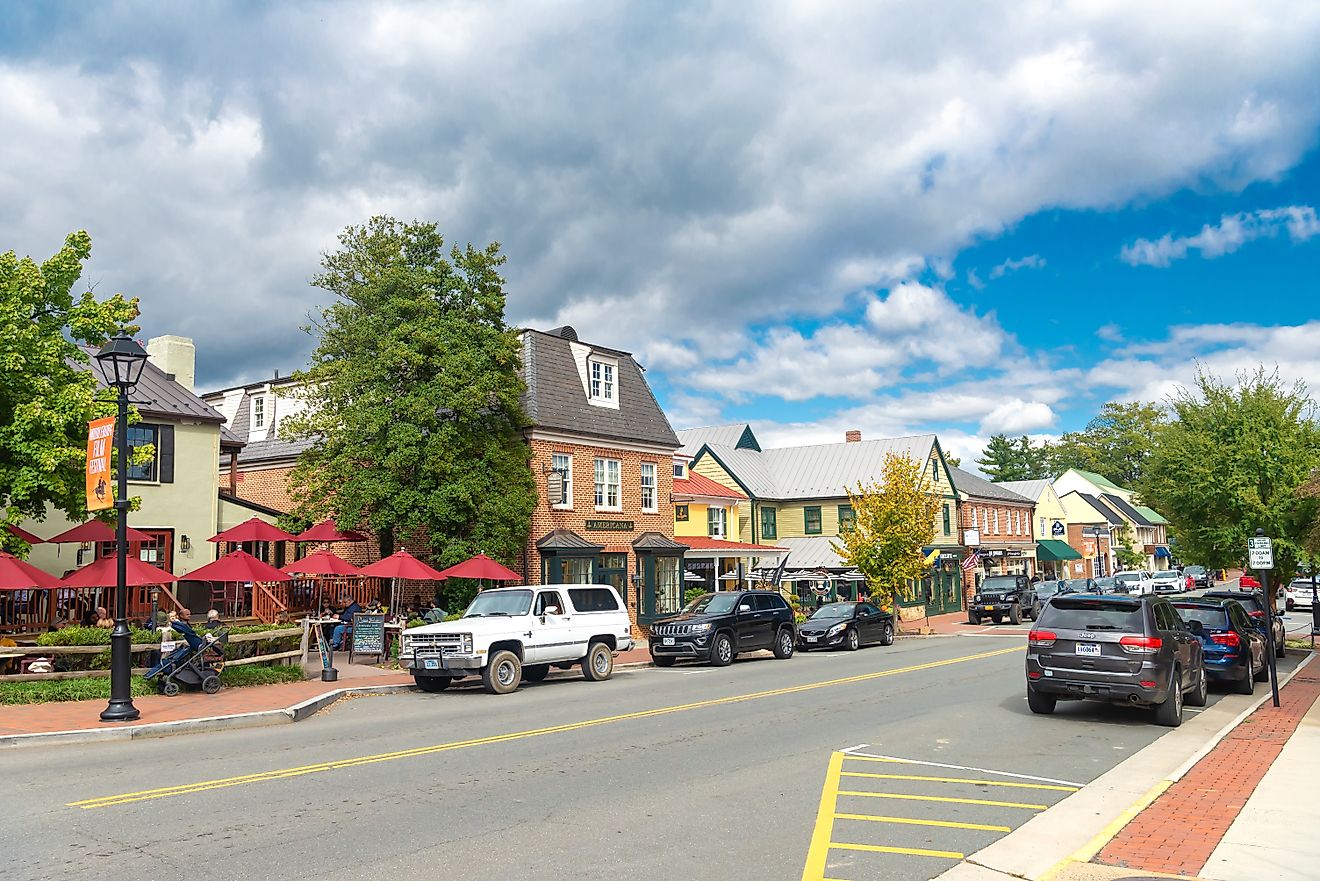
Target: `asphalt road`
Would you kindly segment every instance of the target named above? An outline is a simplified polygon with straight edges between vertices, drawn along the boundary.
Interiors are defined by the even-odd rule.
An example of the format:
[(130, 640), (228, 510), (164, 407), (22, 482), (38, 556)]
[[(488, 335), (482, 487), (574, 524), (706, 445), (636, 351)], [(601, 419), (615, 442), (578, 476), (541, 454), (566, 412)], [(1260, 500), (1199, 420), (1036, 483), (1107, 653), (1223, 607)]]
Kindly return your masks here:
[(353, 699), (295, 726), (89, 746), (18, 750), (0, 755), (7, 807), (0, 819), (7, 877), (18, 879), (226, 878), (519, 879), (800, 879), (812, 853), (834, 879), (928, 879), (1057, 801), (1165, 733), (1138, 710), (1089, 704), (1063, 705), (1053, 717), (1033, 717), (1025, 706), (1020, 635), (911, 640), (850, 653), (748, 657), (725, 669), (691, 668), (621, 670), (606, 684), (556, 677), (501, 698), (466, 689)]

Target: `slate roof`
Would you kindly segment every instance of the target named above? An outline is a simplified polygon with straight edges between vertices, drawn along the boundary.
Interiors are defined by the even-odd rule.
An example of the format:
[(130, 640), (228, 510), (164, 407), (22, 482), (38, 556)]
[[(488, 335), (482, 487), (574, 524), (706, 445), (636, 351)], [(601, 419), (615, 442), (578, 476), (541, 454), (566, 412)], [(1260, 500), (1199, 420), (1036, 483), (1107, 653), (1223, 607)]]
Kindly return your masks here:
[(954, 467), (949, 469), (951, 473), (953, 482), (960, 494), (974, 498), (992, 500), (1020, 504), (1031, 504), (1033, 500), (1009, 489), (1003, 485), (990, 482), (961, 468)]
[[(140, 380), (130, 396), (140, 414), (171, 419), (198, 421), (223, 424), (225, 420), (222, 414), (148, 360), (144, 365)], [(70, 365), (79, 370), (90, 372), (100, 388), (108, 388), (95, 362), (85, 364), (70, 360)], [(93, 347), (84, 347), (90, 358), (100, 350)]]
[(999, 486), (1038, 502), (1046, 488), (1051, 485), (1051, 480), (1004, 481), (994, 482)]
[(778, 500), (843, 497), (860, 482), (880, 480), (885, 457), (890, 453), (907, 456), (923, 464), (930, 455), (935, 439), (933, 434), (907, 437), (767, 449), (763, 451), (707, 444), (705, 448), (755, 497)]
[(1153, 524), (1130, 504), (1119, 496), (1111, 494), (1102, 494), (1102, 500), (1137, 525), (1144, 526), (1153, 526)]
[(558, 431), (594, 438), (627, 441), (674, 449), (682, 445), (647, 384), (640, 367), (629, 353), (585, 343), (594, 352), (617, 359), (616, 392), (619, 409), (595, 406), (589, 403), (571, 346), (577, 340), (575, 331), (568, 327), (549, 332), (527, 330), (523, 332), (522, 369), (527, 388), (522, 400), (523, 408), (535, 428)]
[(207, 399), (219, 402), (227, 393), (241, 389), (243, 393), (232, 418), (226, 428), (229, 433), (245, 446), (238, 458), (239, 464), (251, 464), (295, 459), (313, 444), (312, 440), (290, 440), (270, 435), (278, 432), (278, 420), (283, 402), (278, 394), (266, 395), (269, 420), (273, 423), (264, 440), (249, 441), (251, 430), (251, 401), (254, 394), (265, 391), (267, 386), (289, 386), (293, 382), (286, 377), (270, 379), (205, 393)]
[(737, 448), (751, 449), (759, 452), (761, 448), (748, 422), (686, 429), (678, 432), (678, 436), (683, 443), (680, 453), (694, 457), (702, 446), (707, 444)]

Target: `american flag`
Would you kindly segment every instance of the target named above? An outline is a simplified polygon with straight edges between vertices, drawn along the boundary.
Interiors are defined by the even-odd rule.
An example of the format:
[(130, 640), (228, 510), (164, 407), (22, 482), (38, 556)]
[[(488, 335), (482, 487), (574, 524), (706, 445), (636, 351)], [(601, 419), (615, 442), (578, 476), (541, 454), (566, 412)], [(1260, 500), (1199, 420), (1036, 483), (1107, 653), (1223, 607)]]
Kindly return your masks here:
[(964, 571), (971, 571), (979, 565), (981, 558), (980, 550), (978, 549), (965, 559), (961, 565)]

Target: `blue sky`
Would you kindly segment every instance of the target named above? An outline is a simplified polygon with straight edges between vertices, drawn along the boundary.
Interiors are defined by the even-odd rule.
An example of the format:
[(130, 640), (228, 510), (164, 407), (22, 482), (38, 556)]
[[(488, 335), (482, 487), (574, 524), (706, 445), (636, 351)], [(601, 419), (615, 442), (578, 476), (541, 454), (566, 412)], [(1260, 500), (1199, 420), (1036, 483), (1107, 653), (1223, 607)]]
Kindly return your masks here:
[(47, 256), (70, 229), (88, 228), (95, 244), (88, 281), (142, 298), (145, 333), (182, 333), (198, 340), (200, 385), (213, 388), (300, 366), (311, 344), (298, 328), (325, 295), (307, 284), (340, 229), (378, 212), (436, 220), (453, 241), (504, 244), (511, 320), (537, 328), (572, 322), (583, 338), (636, 352), (677, 428), (748, 419), (771, 445), (935, 430), (964, 459), (997, 430), (1046, 437), (1081, 426), (1105, 399), (1160, 399), (1201, 365), (1222, 375), (1263, 363), (1320, 388), (1320, 325), (1314, 267), (1320, 250), (1320, 6), (1283, 3), (1024, 2), (1000, 9), (953, 2), (711, 4), (455, 3), (74, 3), (11, 7), (0, 45), (0, 248)]

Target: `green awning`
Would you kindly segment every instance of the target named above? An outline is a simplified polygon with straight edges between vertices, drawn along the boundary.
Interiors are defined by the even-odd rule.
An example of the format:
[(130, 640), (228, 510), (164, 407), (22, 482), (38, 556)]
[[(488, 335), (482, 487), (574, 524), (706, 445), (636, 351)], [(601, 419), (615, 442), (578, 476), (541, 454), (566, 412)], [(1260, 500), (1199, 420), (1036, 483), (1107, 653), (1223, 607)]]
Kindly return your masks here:
[(1039, 540), (1037, 544), (1037, 560), (1042, 561), (1061, 561), (1077, 559), (1081, 559), (1081, 554), (1065, 542), (1058, 540)]

